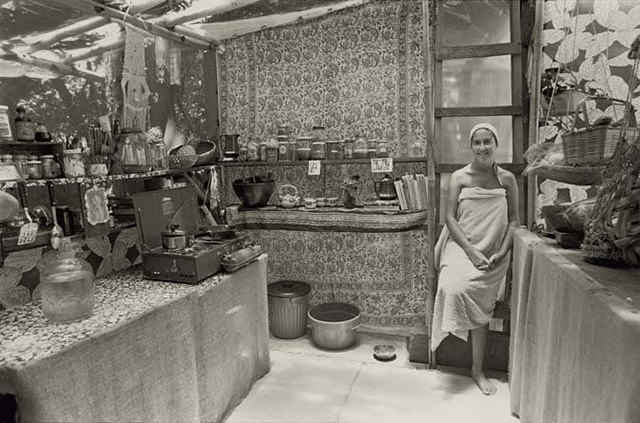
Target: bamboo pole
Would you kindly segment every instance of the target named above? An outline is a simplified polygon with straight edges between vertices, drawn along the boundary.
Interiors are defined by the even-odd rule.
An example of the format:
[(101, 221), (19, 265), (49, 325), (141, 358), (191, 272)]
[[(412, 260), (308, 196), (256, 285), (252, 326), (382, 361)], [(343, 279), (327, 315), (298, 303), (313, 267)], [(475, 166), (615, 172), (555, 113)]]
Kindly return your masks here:
[(150, 20), (152, 23), (166, 27), (172, 27), (201, 18), (223, 13), (229, 11), (241, 8), (256, 2), (260, 0), (228, 0), (206, 1), (200, 0), (193, 5), (183, 10), (176, 12), (170, 12), (160, 17)]
[(234, 38), (250, 33), (270, 28), (278, 27), (294, 23), (297, 23), (316, 18), (336, 11), (358, 6), (368, 3), (371, 0), (351, 0), (329, 6), (318, 7), (302, 11), (298, 11), (281, 14), (264, 16), (253, 18), (224, 22), (220, 22), (197, 24), (190, 24), (189, 27), (199, 28), (212, 37), (219, 40)]
[(107, 40), (103, 40), (89, 47), (67, 51), (63, 63), (70, 63), (94, 57), (107, 51), (118, 50), (124, 48), (125, 38), (121, 33), (120, 35)]
[(60, 75), (74, 75), (93, 80), (103, 81), (105, 76), (86, 70), (80, 69), (72, 65), (60, 62), (57, 62), (41, 58), (37, 58), (25, 53), (17, 53), (15, 52), (3, 57), (4, 60), (10, 60), (23, 63), (34, 66), (43, 68), (49, 70), (54, 73)]
[[(536, 0), (535, 7), (535, 11), (534, 30), (532, 47), (532, 57), (530, 71), (530, 81), (529, 85), (531, 92), (529, 126), (529, 146), (538, 142), (539, 132), (538, 124), (540, 116), (539, 106), (540, 102), (540, 97), (542, 66), (542, 46), (543, 20), (544, 0)], [(537, 177), (532, 174), (527, 174), (528, 198), (527, 225), (530, 229), (535, 223), (536, 205)]]
[(437, 275), (435, 267), (435, 233), (436, 229), (435, 188), (435, 170), (434, 125), (435, 113), (433, 93), (433, 78), (431, 42), (431, 27), (429, 23), (430, 0), (422, 0), (423, 40), (424, 108), (425, 111), (424, 126), (426, 145), (428, 187), (428, 196), (429, 200), (428, 209), (427, 240), (427, 258), (428, 266), (426, 278), (427, 282), (427, 293), (426, 320), (429, 333), (428, 351), (427, 353), (429, 365), (433, 369), (436, 365), (435, 355), (431, 350), (431, 333), (433, 318), (433, 312), (435, 300), (435, 292), (437, 285)]
[(81, 34), (109, 23), (108, 19), (101, 17), (92, 17), (49, 32), (30, 37), (26, 37), (22, 40), (29, 45), (26, 51), (28, 54), (38, 50), (46, 49), (57, 42), (66, 38)]

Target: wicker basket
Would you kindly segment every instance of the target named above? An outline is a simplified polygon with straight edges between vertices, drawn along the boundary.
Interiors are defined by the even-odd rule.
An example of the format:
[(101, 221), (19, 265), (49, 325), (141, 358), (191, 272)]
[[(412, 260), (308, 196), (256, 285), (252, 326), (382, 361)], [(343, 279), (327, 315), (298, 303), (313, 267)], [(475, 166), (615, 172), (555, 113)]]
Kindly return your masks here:
[(584, 260), (592, 264), (610, 267), (623, 267), (627, 265), (624, 260), (621, 252), (613, 247), (606, 245), (583, 244), (580, 247), (582, 256)]
[(195, 155), (181, 155), (183, 156), (175, 155), (168, 155), (168, 164), (170, 169), (178, 169), (189, 168), (193, 166), (196, 162), (199, 156)]
[[(590, 165), (599, 164), (610, 158), (620, 138), (622, 127), (602, 126), (590, 127), (579, 131), (563, 134), (563, 151), (566, 163), (573, 165)], [(625, 137), (630, 142), (634, 141), (640, 133), (639, 128), (626, 128)]]
[(538, 176), (557, 181), (577, 185), (592, 185), (602, 183), (602, 171), (604, 170), (604, 166), (570, 166), (548, 165), (542, 165), (529, 171), (529, 172)]

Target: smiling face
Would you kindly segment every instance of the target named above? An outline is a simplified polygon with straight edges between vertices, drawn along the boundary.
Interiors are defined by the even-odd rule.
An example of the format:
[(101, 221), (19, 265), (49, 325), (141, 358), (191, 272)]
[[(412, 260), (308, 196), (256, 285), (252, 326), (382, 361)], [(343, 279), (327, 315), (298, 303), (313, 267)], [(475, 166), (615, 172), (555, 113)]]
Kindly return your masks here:
[(494, 135), (490, 130), (482, 128), (474, 132), (471, 139), (471, 149), (475, 160), (482, 162), (492, 162), (497, 145)]

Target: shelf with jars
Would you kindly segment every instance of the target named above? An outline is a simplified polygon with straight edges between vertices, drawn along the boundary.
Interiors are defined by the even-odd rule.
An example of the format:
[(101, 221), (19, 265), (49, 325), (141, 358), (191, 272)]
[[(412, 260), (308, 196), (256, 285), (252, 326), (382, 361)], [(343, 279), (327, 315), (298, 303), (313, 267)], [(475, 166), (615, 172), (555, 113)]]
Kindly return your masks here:
[[(298, 160), (294, 161), (225, 161), (216, 163), (222, 166), (236, 167), (247, 166), (308, 166), (309, 160)], [(364, 158), (362, 159), (328, 159), (320, 160), (321, 164), (326, 165), (360, 164), (368, 164), (371, 162), (371, 158)], [(401, 157), (397, 158), (393, 158), (394, 163), (426, 163), (427, 159), (424, 157)]]

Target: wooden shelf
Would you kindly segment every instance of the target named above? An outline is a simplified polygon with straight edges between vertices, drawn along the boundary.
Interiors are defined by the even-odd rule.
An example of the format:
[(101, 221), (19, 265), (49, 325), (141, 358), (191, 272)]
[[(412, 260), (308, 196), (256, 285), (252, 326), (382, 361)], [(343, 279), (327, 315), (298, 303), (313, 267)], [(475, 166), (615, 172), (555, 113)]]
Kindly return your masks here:
[[(219, 162), (216, 164), (225, 167), (248, 167), (271, 166), (308, 166), (309, 161), (306, 160), (302, 161), (241, 161), (235, 161)], [(331, 160), (320, 160), (322, 165), (333, 165), (356, 164), (370, 164), (372, 159), (368, 158), (366, 159), (353, 159)], [(393, 158), (393, 163), (426, 163), (427, 159), (424, 157), (418, 157), (414, 158)]]
[[(49, 183), (56, 185), (76, 184), (126, 180), (135, 179), (148, 179), (157, 177), (178, 175), (188, 173), (195, 173), (205, 171), (212, 169), (215, 165), (205, 165), (196, 167), (153, 171), (142, 173), (134, 173), (114, 175), (110, 175), (103, 177), (88, 177), (65, 178), (41, 179), (28, 179), (24, 181), (27, 187), (36, 186), (43, 186)], [(15, 186), (18, 181), (8, 181), (0, 182), (0, 188), (11, 188)]]

